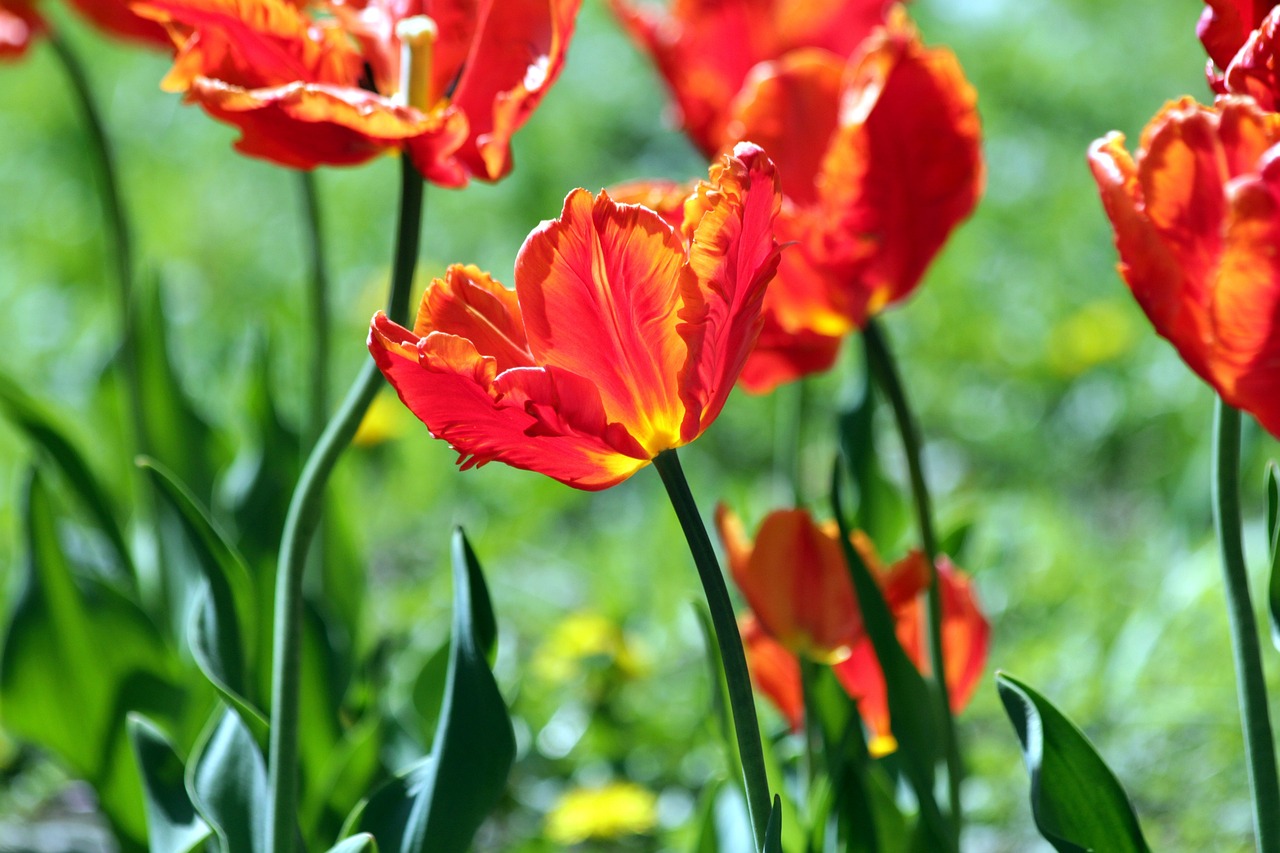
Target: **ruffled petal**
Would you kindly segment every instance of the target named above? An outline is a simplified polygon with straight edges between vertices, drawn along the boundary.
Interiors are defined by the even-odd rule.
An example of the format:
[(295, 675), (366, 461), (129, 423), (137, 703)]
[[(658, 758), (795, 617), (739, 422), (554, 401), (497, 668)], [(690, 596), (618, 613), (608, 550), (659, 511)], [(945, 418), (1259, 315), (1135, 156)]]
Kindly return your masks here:
[(1273, 0), (1205, 0), (1206, 6), (1198, 22), (1196, 32), (1213, 64), (1222, 69), (1227, 68), (1235, 55), (1245, 43), (1251, 31), (1257, 28), (1274, 4)]
[(622, 481), (648, 462), (647, 457), (627, 456), (618, 446), (635, 451), (636, 446), (623, 429), (604, 422), (602, 407), (591, 383), (566, 372), (517, 367), (498, 375), (494, 358), (480, 354), (469, 340), (436, 331), (422, 339), (378, 314), (372, 323), (368, 346), (378, 365), (403, 402), (437, 438), (445, 440), (459, 452), (459, 463), (464, 469), (497, 460), (516, 467), (539, 472), (579, 489), (603, 489)]
[(529, 350), (517, 296), (476, 266), (455, 264), (449, 267), (443, 279), (435, 279), (425, 292), (418, 311), (414, 329), (414, 335), (425, 337), (434, 332), (443, 332), (470, 340), (479, 352), (493, 358), (499, 371), (520, 367), (531, 367), (535, 365)]
[(516, 260), (516, 287), (531, 351), (537, 363), (564, 368), (596, 384), (610, 420), (621, 422), (652, 455), (680, 444), (679, 424), (683, 415), (676, 378), (685, 360), (685, 348), (675, 328), (684, 247), (678, 235), (656, 214), (641, 207), (616, 204), (604, 192), (597, 197), (578, 189), (567, 197), (560, 219), (543, 223), (526, 241)]
[(686, 204), (683, 227), (690, 243), (688, 264), (681, 281), (680, 335), (687, 344), (688, 358), (680, 373), (680, 395), (686, 410), (681, 432), (682, 443), (694, 440), (717, 418), (757, 339), (763, 322), (760, 311), (765, 291), (779, 264), (779, 248), (772, 227), (780, 206), (778, 179), (772, 163), (759, 147), (742, 142), (710, 169), (710, 178)]

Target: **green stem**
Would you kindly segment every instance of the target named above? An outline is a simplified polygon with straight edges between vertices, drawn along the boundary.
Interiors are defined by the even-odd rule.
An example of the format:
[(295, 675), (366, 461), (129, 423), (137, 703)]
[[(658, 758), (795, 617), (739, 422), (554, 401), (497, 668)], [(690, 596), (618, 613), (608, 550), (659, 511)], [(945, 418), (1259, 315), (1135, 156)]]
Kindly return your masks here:
[(803, 378), (785, 385), (774, 392), (775, 416), (774, 439), (774, 476), (779, 492), (784, 493), (783, 500), (788, 500), (795, 506), (801, 506), (801, 453), (805, 403), (805, 382)]
[(328, 377), (330, 362), (330, 326), (328, 296), (329, 287), (318, 192), (314, 173), (310, 171), (299, 171), (304, 207), (306, 248), (309, 270), (308, 274), (307, 311), (311, 333), (308, 337), (311, 357), (305, 434), (308, 446), (313, 446), (324, 428), (328, 407)]
[(113, 255), (116, 289), (117, 308), (121, 332), (120, 358), (133, 436), (133, 445), (137, 453), (150, 452), (143, 411), (132, 300), (133, 280), (133, 251), (131, 230), (123, 206), (114, 155), (83, 65), (67, 41), (56, 31), (50, 31), (49, 41), (67, 76), (84, 122), (89, 141), (88, 150), (98, 174), (106, 240)]
[(1239, 499), (1240, 413), (1219, 399), (1216, 404), (1214, 427), (1215, 452), (1213, 478), (1213, 507), (1222, 560), (1234, 659), (1237, 675), (1237, 690), (1248, 761), (1248, 773), (1252, 793), (1258, 852), (1269, 853), (1280, 851), (1280, 788), (1255, 616), (1251, 602), (1241, 536), (1241, 513)]
[(754, 700), (744, 650), (729, 595), (711, 542), (683, 473), (676, 451), (672, 449), (661, 453), (652, 461), (661, 477), (690, 548), (705, 594), (725, 671), (736, 738), (743, 772), (747, 806), (753, 828), (756, 850), (762, 851), (771, 808), (771, 799)]
[(955, 839), (958, 843), (963, 818), (960, 792), (963, 769), (945, 678), (945, 660), (942, 632), (942, 610), (940, 584), (937, 570), (938, 544), (933, 522), (931, 502), (923, 469), (921, 439), (887, 340), (876, 321), (870, 320), (862, 334), (869, 371), (889, 401), (903, 446), (922, 546), (930, 568), (930, 580), (926, 595), (926, 641), (932, 678), (940, 706), (943, 740), (948, 772), (948, 796)]
[[(293, 853), (295, 846), (298, 780), (299, 685), (301, 670), (302, 577), (307, 551), (321, 511), (324, 487), (341, 453), (345, 450), (381, 385), (381, 375), (372, 359), (367, 359), (348, 393), (309, 455), (290, 503), (284, 529), (277, 568), (274, 626), (271, 719), (269, 742), (269, 784), (268, 825), (271, 835), (268, 853)], [(400, 209), (394, 265), (386, 313), (395, 323), (408, 323), (410, 294), (419, 246), (424, 190), (422, 179), (407, 156), (402, 158)]]

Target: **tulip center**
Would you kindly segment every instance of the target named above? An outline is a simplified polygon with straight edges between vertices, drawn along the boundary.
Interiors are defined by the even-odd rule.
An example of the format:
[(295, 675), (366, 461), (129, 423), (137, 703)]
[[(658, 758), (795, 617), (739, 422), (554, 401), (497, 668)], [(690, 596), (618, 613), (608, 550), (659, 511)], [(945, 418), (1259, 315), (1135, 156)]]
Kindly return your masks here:
[(438, 29), (434, 20), (426, 15), (407, 17), (396, 24), (396, 33), (401, 43), (401, 83), (398, 99), (406, 105), (427, 113), (434, 106), (439, 94), (432, 91), (434, 46), (438, 38)]

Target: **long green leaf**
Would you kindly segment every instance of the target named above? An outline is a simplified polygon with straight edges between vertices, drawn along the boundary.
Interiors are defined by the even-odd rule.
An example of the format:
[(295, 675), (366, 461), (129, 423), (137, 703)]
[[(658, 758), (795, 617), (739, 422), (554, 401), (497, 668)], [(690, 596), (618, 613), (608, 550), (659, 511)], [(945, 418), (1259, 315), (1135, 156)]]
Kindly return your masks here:
[(362, 834), (345, 839), (332, 847), (326, 853), (366, 853), (378, 853), (378, 846), (373, 836), (368, 834)]
[(211, 833), (209, 826), (196, 812), (184, 785), (184, 765), (170, 740), (158, 726), (141, 714), (131, 714), (128, 719), (128, 732), (142, 777), (145, 799), (149, 853), (188, 853), (198, 847)]
[(951, 833), (937, 805), (934, 789), (935, 765), (941, 757), (938, 735), (939, 723), (932, 710), (936, 705), (924, 678), (903, 650), (897, 638), (894, 618), (872, 574), (852, 544), (844, 510), (838, 471), (832, 477), (831, 501), (839, 529), (842, 548), (848, 564), (866, 632), (872, 644), (885, 679), (892, 728), (899, 745), (897, 756), (903, 761), (905, 771), (919, 802), (923, 824), (927, 828), (939, 850), (952, 850)]
[(224, 853), (265, 853), (267, 848), (266, 817), (265, 813), (268, 800), (266, 767), (262, 753), (250, 730), (235, 709), (227, 707), (215, 716), (188, 767), (185, 783), (192, 802), (218, 837)]
[(1145, 853), (1149, 850), (1135, 812), (1119, 781), (1093, 748), (1083, 733), (1045, 698), (1024, 683), (1004, 673), (996, 673), (997, 686), (1008, 715), (1021, 742), (1030, 780), (1030, 796), (1033, 815), (1041, 835), (1062, 853), (1097, 851), (1108, 853)]
[(73, 493), (112, 547), (114, 557), (132, 580), (136, 580), (132, 559), (122, 528), (115, 515), (111, 498), (81, 453), (49, 414), (10, 377), (0, 375), (0, 406), (9, 420), (27, 435), (28, 439), (45, 451), (64, 476)]
[(0, 720), (10, 735), (38, 745), (58, 756), (75, 774), (95, 787), (102, 809), (128, 850), (141, 849), (146, 828), (141, 783), (125, 733), (125, 713), (134, 709), (169, 720), (180, 716), (184, 695), (177, 685), (179, 665), (157, 630), (133, 601), (91, 577), (77, 577), (59, 542), (56, 517), (44, 479), (34, 470), (29, 480), (23, 514), (29, 551), (21, 576), (21, 586), (6, 627), (0, 662)]
[[(256, 683), (254, 678), (256, 613), (253, 581), (243, 561), (234, 548), (218, 530), (196, 499), (175, 474), (154, 459), (144, 458), (138, 462), (146, 470), (159, 497), (177, 517), (203, 580), (188, 626), (188, 639), (197, 665), (219, 692), (242, 712), (259, 734), (265, 731), (266, 717), (254, 701)], [(165, 559), (178, 559), (177, 548), (169, 548)]]
[(430, 755), (377, 791), (348, 823), (374, 835), (382, 849), (399, 853), (466, 853), (480, 824), (502, 796), (515, 754), (514, 735), (506, 708), (487, 661), (486, 640), (492, 642), (495, 623), (481, 569), (461, 529), (453, 537), (454, 608), (449, 673), (439, 723)]
[(857, 491), (858, 499), (854, 523), (874, 541), (884, 543), (896, 541), (904, 533), (910, 520), (909, 508), (903, 496), (883, 472), (877, 448), (874, 426), (875, 402), (874, 388), (868, 373), (856, 398), (839, 413), (837, 422), (839, 447)]

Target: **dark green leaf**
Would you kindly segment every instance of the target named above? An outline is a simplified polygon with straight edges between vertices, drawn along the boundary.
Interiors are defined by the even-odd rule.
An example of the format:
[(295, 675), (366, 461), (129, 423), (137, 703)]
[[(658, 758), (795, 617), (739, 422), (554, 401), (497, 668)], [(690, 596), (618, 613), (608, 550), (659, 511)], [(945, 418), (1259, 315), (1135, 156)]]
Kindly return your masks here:
[(121, 527), (115, 516), (111, 499), (85, 459), (50, 416), (9, 377), (0, 375), (0, 405), (11, 422), (25, 433), (29, 439), (46, 452), (65, 478), (72, 491), (109, 543), (119, 564), (132, 580), (136, 580), (131, 555)]
[(1101, 851), (1108, 853), (1142, 853), (1149, 850), (1132, 806), (1117, 778), (1098, 755), (1084, 734), (1046, 699), (1031, 688), (1006, 673), (997, 673), (996, 681), (1003, 704), (1021, 742), (1030, 780), (1030, 798), (1034, 817), (1041, 835), (1062, 853)]
[(132, 600), (93, 578), (77, 578), (58, 540), (57, 523), (47, 490), (39, 473), (31, 472), (23, 513), (29, 550), (0, 655), (0, 701), (5, 729), (14, 737), (37, 744), (58, 756), (72, 772), (95, 787), (102, 809), (128, 849), (139, 849), (146, 832), (141, 783), (126, 736), (124, 715), (131, 709), (170, 719), (180, 711), (181, 694), (176, 685), (179, 665), (157, 630)]
[(376, 792), (348, 823), (375, 835), (382, 849), (396, 853), (466, 853), (476, 831), (502, 795), (515, 753), (514, 735), (504, 702), (486, 660), (486, 640), (492, 644), (495, 622), (480, 568), (461, 530), (453, 538), (454, 611), (450, 665), (447, 686), (431, 754)]
[(937, 805), (934, 789), (934, 769), (941, 756), (938, 733), (939, 725), (933, 710), (937, 705), (922, 675), (905, 653), (897, 639), (895, 621), (874, 577), (852, 545), (844, 511), (838, 472), (832, 478), (832, 498), (833, 511), (839, 527), (841, 543), (850, 571), (864, 626), (884, 675), (893, 733), (899, 744), (897, 756), (903, 763), (906, 774), (919, 801), (922, 818), (939, 850), (952, 849), (950, 831)]
[(782, 808), (780, 798), (776, 794), (771, 807), (764, 840), (763, 853), (782, 853)]
[(184, 766), (168, 737), (152, 722), (139, 713), (128, 716), (128, 732), (142, 777), (145, 800), (149, 853), (189, 853), (210, 835), (211, 829), (196, 813), (184, 784)]
[(874, 426), (875, 398), (872, 382), (864, 381), (858, 397), (838, 415), (838, 437), (840, 450), (856, 489), (858, 501), (853, 523), (876, 542), (888, 543), (897, 541), (905, 531), (909, 518), (908, 507), (902, 495), (882, 472), (877, 451)]
[(253, 735), (235, 710), (228, 707), (215, 716), (188, 768), (186, 785), (193, 804), (218, 837), (225, 853), (265, 853), (267, 846), (266, 812), (269, 796), (265, 762)]
[(1280, 476), (1275, 461), (1270, 461), (1267, 467), (1267, 524), (1270, 564), (1268, 587), (1268, 603), (1269, 621), (1273, 645), (1280, 650)]
[(159, 497), (176, 516), (186, 537), (187, 549), (170, 548), (165, 556), (170, 560), (178, 559), (180, 549), (192, 555), (203, 578), (188, 628), (188, 639), (195, 659), (202, 672), (225, 698), (243, 712), (260, 735), (266, 726), (266, 716), (254, 703), (255, 683), (253, 675), (256, 619), (253, 581), (242, 559), (216, 527), (190, 491), (164, 465), (146, 457), (138, 462), (147, 471)]

